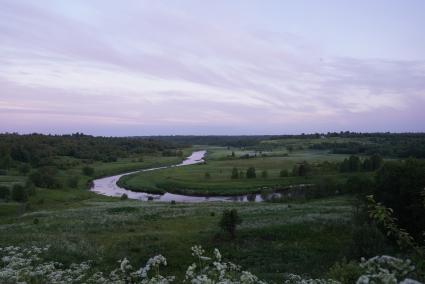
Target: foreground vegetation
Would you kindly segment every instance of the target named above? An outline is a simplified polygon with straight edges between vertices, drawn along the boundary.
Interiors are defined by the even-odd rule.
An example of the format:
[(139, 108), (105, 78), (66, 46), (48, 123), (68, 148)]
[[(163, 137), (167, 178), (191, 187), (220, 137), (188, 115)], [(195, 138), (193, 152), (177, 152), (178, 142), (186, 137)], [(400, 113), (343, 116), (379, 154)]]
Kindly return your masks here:
[[(32, 246), (49, 249), (42, 252), (42, 265), (54, 261), (65, 265), (57, 273), (73, 264), (91, 260), (90, 264), (73, 266), (81, 274), (99, 272), (107, 279), (110, 271), (115, 271), (118, 258), (125, 269), (127, 260), (140, 267), (152, 256), (161, 254), (168, 258), (166, 267), (161, 268), (161, 275), (173, 275), (177, 284), (185, 280), (187, 268), (194, 262), (188, 252), (192, 246), (201, 245), (209, 252), (218, 247), (224, 259), (232, 261), (264, 281), (281, 283), (289, 273), (297, 274), (290, 283), (302, 283), (302, 279), (315, 278), (333, 279), (345, 283), (354, 283), (365, 271), (360, 257), (370, 258), (380, 255), (393, 255), (402, 259), (411, 258), (416, 265), (414, 271), (407, 263), (389, 258), (374, 258), (370, 263), (392, 261), (407, 269), (408, 273), (397, 276), (397, 280), (412, 277), (421, 281), (425, 280), (425, 257), (421, 256), (425, 215), (422, 192), (425, 185), (425, 163), (420, 159), (399, 159), (410, 145), (422, 145), (424, 138), (419, 135), (350, 136), (346, 134), (320, 136), (223, 138), (169, 137), (156, 140), (149, 138), (114, 138), (89, 137), (79, 134), (70, 136), (48, 137), (40, 135), (19, 136), (15, 135), (2, 136), (0, 142), (0, 246), (7, 255), (12, 250), (23, 251)], [(129, 187), (156, 192), (172, 191), (194, 194), (236, 194), (279, 190), (287, 194), (280, 198), (261, 203), (160, 203), (125, 200), (97, 195), (87, 190), (92, 179), (137, 169), (178, 163), (192, 151), (208, 147), (208, 155), (205, 164), (132, 175), (120, 181)], [(378, 212), (371, 218), (368, 213), (366, 195), (374, 195)], [(286, 185), (309, 184), (308, 190), (287, 190)], [(388, 148), (387, 154), (370, 152), (373, 146), (382, 142), (382, 149)], [(189, 147), (191, 139), (214, 143), (204, 146)], [(229, 217), (233, 224), (222, 221), (223, 214)], [(2, 268), (7, 268), (8, 262), (3, 259)], [(239, 283), (243, 274), (237, 274)], [(117, 274), (123, 275), (121, 266)], [(17, 249), (5, 249), (10, 245)], [(126, 273), (136, 272), (130, 268)]]

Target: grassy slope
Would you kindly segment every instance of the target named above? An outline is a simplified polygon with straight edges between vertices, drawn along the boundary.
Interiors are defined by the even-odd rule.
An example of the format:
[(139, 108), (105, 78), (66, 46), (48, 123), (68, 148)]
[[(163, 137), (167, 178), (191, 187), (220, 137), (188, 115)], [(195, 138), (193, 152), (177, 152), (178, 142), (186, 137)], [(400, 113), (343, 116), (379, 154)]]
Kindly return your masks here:
[[(127, 256), (137, 265), (141, 265), (151, 256), (161, 253), (169, 259), (169, 271), (181, 276), (185, 267), (192, 262), (190, 247), (195, 244), (200, 244), (209, 249), (216, 247), (221, 250), (225, 258), (237, 262), (247, 269), (269, 280), (280, 280), (283, 272), (305, 273), (315, 276), (322, 276), (331, 264), (343, 257), (350, 238), (350, 229), (349, 220), (351, 212), (350, 200), (347, 196), (329, 199), (311, 201), (307, 203), (278, 204), (262, 203), (234, 203), (172, 204), (129, 201), (102, 202), (93, 200), (80, 201), (80, 207), (67, 209), (31, 212), (12, 219), (0, 219), (0, 244), (5, 245), (17, 244), (22, 245), (52, 245), (50, 257), (68, 263), (91, 259), (102, 269), (116, 267), (116, 261)], [(217, 224), (222, 211), (226, 208), (237, 208), (243, 220), (235, 242), (230, 241), (227, 236), (220, 234)], [(35, 224), (34, 219), (38, 219), (39, 223)]]
[[(148, 168), (178, 163), (184, 158), (178, 157), (172, 157), (152, 156), (144, 155), (143, 161), (139, 161), (137, 157), (120, 159), (115, 162), (106, 163), (102, 162), (96, 162), (88, 165), (95, 169), (95, 173), (93, 177), (86, 176), (82, 174), (82, 168), (86, 165), (78, 160), (67, 157), (57, 157), (56, 161), (71, 161), (75, 160), (78, 164), (71, 168), (66, 170), (59, 170), (58, 177), (66, 187), (59, 189), (52, 189), (36, 188), (36, 195), (30, 197), (26, 204), (13, 202), (5, 202), (0, 200), (0, 217), (12, 217), (28, 211), (37, 210), (48, 210), (64, 208), (72, 208), (81, 206), (81, 202), (90, 200), (95, 201), (109, 201), (114, 200), (114, 198), (102, 196), (91, 192), (87, 190), (87, 185), (91, 179), (121, 173), (138, 169)], [(17, 172), (11, 172), (12, 175), (4, 176), (0, 176), (0, 185), (11, 186), (17, 183), (24, 184), (27, 177), (19, 175)], [(79, 185), (77, 189), (71, 189), (66, 186), (66, 181), (70, 176), (75, 176), (79, 178)], [(189, 155), (191, 151), (190, 149), (185, 149), (183, 154)]]
[[(347, 155), (333, 155), (323, 151), (297, 151), (285, 156), (286, 152), (278, 149), (271, 152), (264, 152), (268, 157), (259, 157), (247, 159), (233, 159), (229, 157), (233, 151), (225, 148), (215, 147), (208, 149), (207, 163), (179, 168), (174, 168), (157, 171), (140, 173), (123, 177), (119, 182), (120, 185), (132, 190), (156, 192), (160, 193), (166, 191), (180, 193), (199, 195), (210, 195), (208, 194), (228, 195), (241, 194), (249, 192), (258, 192), (263, 186), (285, 186), (293, 184), (313, 183), (318, 179), (323, 177), (323, 174), (307, 178), (303, 177), (290, 177), (282, 178), (278, 176), (282, 169), (292, 170), (293, 166), (297, 163), (304, 161), (311, 163), (326, 161), (339, 161), (345, 158)], [(231, 172), (234, 166), (244, 171), (251, 166), (255, 166), (257, 173), (257, 179), (230, 179)], [(252, 153), (252, 151), (235, 151), (236, 158), (246, 153)], [(268, 173), (268, 179), (261, 178), (261, 172), (266, 169)], [(333, 173), (329, 174), (341, 179), (343, 175)], [(206, 171), (210, 174), (210, 178), (205, 178)]]

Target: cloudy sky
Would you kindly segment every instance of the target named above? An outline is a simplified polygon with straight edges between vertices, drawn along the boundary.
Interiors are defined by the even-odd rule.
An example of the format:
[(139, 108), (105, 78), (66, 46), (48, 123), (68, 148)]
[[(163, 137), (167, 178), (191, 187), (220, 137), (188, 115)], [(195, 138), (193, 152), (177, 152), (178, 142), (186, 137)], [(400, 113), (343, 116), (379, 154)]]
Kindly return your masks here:
[(342, 0), (300, 1), (236, 1), (129, 1), (89, 1), (0, 0), (0, 132), (86, 133), (100, 135), (211, 134), (268, 134), (335, 131), (425, 131), (425, 1), (401, 0), (346, 1)]

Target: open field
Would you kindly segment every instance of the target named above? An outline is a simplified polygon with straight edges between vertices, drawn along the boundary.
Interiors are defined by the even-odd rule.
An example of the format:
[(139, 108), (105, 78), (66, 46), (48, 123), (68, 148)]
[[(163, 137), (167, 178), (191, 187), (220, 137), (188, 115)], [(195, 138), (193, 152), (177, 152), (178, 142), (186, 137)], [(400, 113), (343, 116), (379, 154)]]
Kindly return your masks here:
[[(303, 162), (307, 162), (313, 166), (326, 161), (331, 163), (340, 162), (348, 155), (331, 154), (327, 151), (307, 150), (298, 150), (288, 154), (285, 150), (261, 151), (230, 149), (223, 147), (207, 147), (206, 163), (179, 168), (173, 168), (150, 172), (144, 172), (122, 177), (119, 184), (129, 189), (159, 193), (167, 191), (171, 192), (198, 195), (231, 195), (258, 192), (264, 187), (278, 188), (296, 184), (308, 184), (317, 182), (325, 177), (344, 181), (350, 174), (340, 174), (337, 170), (320, 171), (304, 177), (296, 176), (280, 177), (281, 170), (287, 170), (290, 174), (294, 166)], [(256, 179), (241, 178), (231, 179), (232, 169), (235, 167), (244, 173), (248, 167), (255, 167), (257, 175)], [(262, 171), (267, 171), (267, 178), (262, 177)], [(240, 158), (245, 155), (251, 155), (251, 158)], [(209, 176), (205, 177), (207, 172)]]
[[(80, 207), (65, 209), (35, 211), (11, 218), (2, 218), (0, 222), (0, 244), (5, 245), (52, 245), (50, 258), (68, 263), (91, 259), (96, 261), (97, 266), (106, 269), (115, 267), (118, 259), (129, 257), (133, 262), (140, 265), (151, 256), (162, 252), (169, 260), (168, 270), (180, 276), (184, 268), (192, 262), (189, 252), (192, 245), (200, 244), (209, 250), (216, 247), (221, 250), (225, 258), (236, 262), (265, 279), (272, 280), (280, 280), (284, 272), (306, 273), (315, 276), (321, 276), (336, 261), (345, 255), (350, 242), (350, 219), (352, 210), (350, 198), (340, 197), (302, 203), (281, 204), (223, 203), (183, 204), (173, 205), (169, 204), (132, 201), (119, 201), (111, 198), (109, 203), (96, 198), (80, 201)], [(222, 209), (237, 208), (243, 220), (235, 241), (230, 241), (227, 236), (219, 233), (218, 223)]]

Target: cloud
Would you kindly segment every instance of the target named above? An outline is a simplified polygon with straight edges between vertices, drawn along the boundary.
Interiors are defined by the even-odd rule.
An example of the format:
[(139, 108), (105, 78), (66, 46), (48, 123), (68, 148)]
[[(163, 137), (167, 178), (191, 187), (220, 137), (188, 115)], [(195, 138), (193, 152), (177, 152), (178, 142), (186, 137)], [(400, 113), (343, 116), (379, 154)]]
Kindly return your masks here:
[[(53, 117), (56, 121), (53, 131), (68, 131), (75, 125), (90, 124), (91, 130), (113, 124), (128, 127), (152, 125), (166, 130), (171, 125), (181, 129), (208, 128), (228, 133), (234, 128), (273, 132), (284, 132), (291, 129), (309, 130), (313, 126), (318, 131), (326, 125), (343, 121), (349, 116), (353, 127), (365, 116), (377, 112), (386, 114), (391, 121), (395, 116), (391, 112), (402, 114), (419, 105), (425, 107), (425, 62), (351, 58), (326, 55), (321, 47), (291, 33), (245, 29), (228, 19), (205, 19), (172, 5), (166, 7), (158, 3), (131, 1), (126, 7), (115, 3), (80, 2), (43, 4), (6, 1), (0, 11), (0, 117), (9, 124), (8, 128), (40, 129), (43, 123), (50, 124)], [(341, 123), (345, 127), (350, 128), (350, 123)]]

